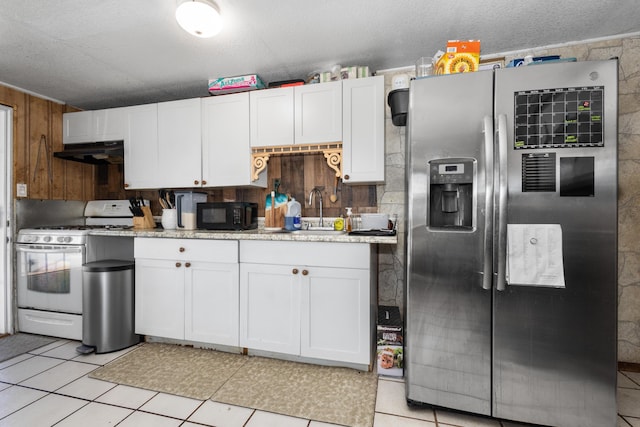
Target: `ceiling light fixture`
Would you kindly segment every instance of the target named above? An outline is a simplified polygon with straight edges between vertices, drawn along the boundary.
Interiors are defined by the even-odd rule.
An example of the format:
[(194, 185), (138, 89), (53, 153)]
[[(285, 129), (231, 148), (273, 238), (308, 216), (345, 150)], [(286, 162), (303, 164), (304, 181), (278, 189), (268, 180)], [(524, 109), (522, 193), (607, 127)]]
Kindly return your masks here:
[(213, 37), (220, 32), (223, 26), (223, 21), (216, 4), (208, 0), (189, 0), (180, 4), (176, 10), (176, 19), (178, 23), (184, 30), (193, 35), (198, 37), (205, 38)]

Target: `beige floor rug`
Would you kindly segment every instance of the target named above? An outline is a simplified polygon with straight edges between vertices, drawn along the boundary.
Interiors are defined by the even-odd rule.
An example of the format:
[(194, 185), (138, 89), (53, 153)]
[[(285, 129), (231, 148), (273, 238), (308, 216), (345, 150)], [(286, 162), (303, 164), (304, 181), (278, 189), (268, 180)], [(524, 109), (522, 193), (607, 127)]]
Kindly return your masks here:
[(246, 364), (234, 375), (212, 396), (211, 400), (314, 420), (350, 426), (372, 426), (377, 388), (377, 376), (371, 372), (363, 372), (346, 368), (329, 367), (257, 357), (250, 357)]
[(90, 377), (116, 383), (202, 400), (206, 400), (228, 380), (240, 367), (246, 363), (246, 359), (240, 355), (166, 344), (152, 344), (146, 343), (90, 374)]
[(215, 401), (308, 419), (355, 427), (370, 427), (373, 423), (377, 385), (377, 376), (373, 373), (344, 368), (328, 367), (206, 350), (167, 344), (145, 343), (137, 349), (93, 372), (90, 376), (98, 379), (202, 400), (209, 399)]

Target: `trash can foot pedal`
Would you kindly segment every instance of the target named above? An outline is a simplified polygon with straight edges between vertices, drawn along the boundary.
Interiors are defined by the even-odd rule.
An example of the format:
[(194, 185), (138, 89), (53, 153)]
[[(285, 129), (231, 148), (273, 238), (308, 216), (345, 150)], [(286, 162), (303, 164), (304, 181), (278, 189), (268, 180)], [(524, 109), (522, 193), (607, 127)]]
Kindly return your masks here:
[(89, 346), (82, 344), (84, 345), (78, 346), (75, 351), (81, 354), (88, 354), (92, 353), (96, 351), (96, 347), (94, 346)]

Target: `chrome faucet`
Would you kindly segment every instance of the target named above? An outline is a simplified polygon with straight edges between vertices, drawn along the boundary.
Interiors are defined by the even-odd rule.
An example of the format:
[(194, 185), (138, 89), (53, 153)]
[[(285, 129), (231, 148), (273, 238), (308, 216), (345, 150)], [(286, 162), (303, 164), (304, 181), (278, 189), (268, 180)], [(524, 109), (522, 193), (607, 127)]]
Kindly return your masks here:
[(324, 186), (319, 186), (321, 187), (315, 186), (311, 191), (309, 195), (309, 200), (308, 202), (309, 206), (312, 206), (314, 193), (318, 195), (317, 199), (319, 204), (319, 227), (323, 227), (323, 206), (322, 191), (324, 190)]

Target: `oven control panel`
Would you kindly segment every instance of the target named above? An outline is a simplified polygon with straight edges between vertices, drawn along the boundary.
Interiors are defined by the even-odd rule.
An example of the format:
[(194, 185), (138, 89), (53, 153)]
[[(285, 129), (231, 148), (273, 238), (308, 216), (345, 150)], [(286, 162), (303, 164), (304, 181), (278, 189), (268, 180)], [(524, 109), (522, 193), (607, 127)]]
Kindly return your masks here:
[(17, 243), (35, 244), (84, 245), (86, 241), (87, 230), (51, 230), (28, 229), (19, 231), (17, 239)]

